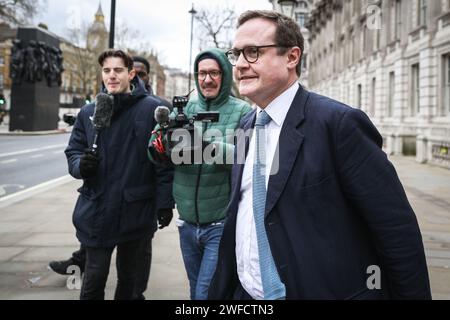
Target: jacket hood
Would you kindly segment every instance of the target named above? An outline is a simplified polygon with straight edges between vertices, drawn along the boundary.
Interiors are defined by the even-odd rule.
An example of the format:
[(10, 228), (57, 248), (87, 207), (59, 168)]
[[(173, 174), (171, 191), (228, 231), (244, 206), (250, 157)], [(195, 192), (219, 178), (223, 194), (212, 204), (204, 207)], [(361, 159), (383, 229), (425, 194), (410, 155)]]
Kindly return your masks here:
[[(199, 60), (205, 55), (209, 55), (213, 56), (218, 63), (221, 69), (222, 75), (222, 81), (220, 90), (218, 96), (210, 101), (210, 104), (217, 105), (221, 105), (226, 102), (229, 97), (231, 92), (232, 82), (232, 66), (228, 60), (224, 52), (219, 49), (213, 48), (204, 51), (197, 55), (194, 64), (194, 72), (197, 73), (198, 69)], [(206, 105), (206, 100), (205, 96), (201, 92), (199, 83), (197, 77), (195, 77), (195, 82), (198, 94), (198, 99), (201, 105)]]

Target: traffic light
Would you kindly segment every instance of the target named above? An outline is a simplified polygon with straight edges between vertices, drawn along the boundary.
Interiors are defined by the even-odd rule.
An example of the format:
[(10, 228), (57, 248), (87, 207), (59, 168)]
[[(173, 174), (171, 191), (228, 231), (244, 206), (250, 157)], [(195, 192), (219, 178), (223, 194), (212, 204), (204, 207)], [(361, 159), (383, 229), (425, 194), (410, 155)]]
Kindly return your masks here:
[(0, 94), (0, 106), (2, 106), (2, 107), (6, 104), (6, 100), (3, 94)]
[(91, 96), (90, 95), (86, 95), (85, 102), (86, 104), (90, 104), (92, 100)]

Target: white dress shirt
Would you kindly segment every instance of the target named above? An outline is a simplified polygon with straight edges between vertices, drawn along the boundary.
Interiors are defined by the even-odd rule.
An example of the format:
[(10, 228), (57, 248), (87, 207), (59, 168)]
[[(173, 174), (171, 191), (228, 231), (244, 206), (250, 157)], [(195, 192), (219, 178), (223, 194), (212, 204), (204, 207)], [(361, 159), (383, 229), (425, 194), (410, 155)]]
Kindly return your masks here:
[[(253, 166), (255, 159), (255, 140), (253, 135), (250, 141), (248, 152), (244, 168), (240, 190), (241, 194), (241, 198), (238, 210), (236, 228), (236, 246), (237, 272), (241, 283), (244, 289), (255, 299), (262, 300), (264, 296), (260, 271), (257, 239), (255, 223), (253, 215), (253, 203), (252, 199), (253, 195), (252, 188)], [(264, 109), (273, 120), (265, 126), (266, 146), (265, 144), (266, 156), (266, 190), (269, 182), (268, 176), (277, 174), (279, 162), (278, 159), (273, 160), (278, 146), (278, 141), (283, 124), (292, 103), (299, 88), (299, 84), (296, 82), (274, 100)], [(263, 110), (257, 107), (257, 114)]]

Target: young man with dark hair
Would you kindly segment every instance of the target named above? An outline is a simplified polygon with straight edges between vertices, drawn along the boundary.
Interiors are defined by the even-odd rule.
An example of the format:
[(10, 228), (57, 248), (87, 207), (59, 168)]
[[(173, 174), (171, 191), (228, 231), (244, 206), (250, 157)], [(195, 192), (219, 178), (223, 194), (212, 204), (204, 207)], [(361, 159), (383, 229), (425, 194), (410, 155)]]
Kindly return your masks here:
[(163, 213), (172, 212), (173, 204), (171, 192), (173, 169), (155, 166), (146, 159), (146, 147), (152, 129), (155, 125), (154, 112), (159, 102), (151, 97), (135, 75), (132, 58), (126, 53), (120, 50), (108, 50), (100, 55), (98, 60), (102, 70), (102, 77), (105, 91), (112, 96), (112, 114), (110, 126), (99, 133), (97, 142), (98, 148), (95, 154), (91, 149), (96, 133), (91, 119), (97, 107), (94, 103), (84, 106), (79, 113), (66, 151), (70, 174), (77, 179), (83, 179), (83, 185), (79, 190), (80, 194), (74, 210), (73, 221), (77, 231), (77, 237), (86, 250), (86, 261), (80, 299), (104, 299), (104, 291), (109, 271), (111, 257), (113, 250), (117, 248), (116, 262), (118, 277), (115, 299), (142, 299), (146, 286), (151, 259), (148, 259), (153, 235), (157, 228), (157, 217)]
[[(68, 271), (70, 266), (78, 266), (81, 272), (84, 273), (84, 269), (86, 258), (86, 252), (84, 247), (82, 244), (78, 250), (74, 251), (68, 260), (52, 261), (49, 264), (50, 269), (59, 274), (64, 275), (71, 275)], [(146, 89), (152, 97), (158, 101), (158, 105), (166, 106), (172, 108), (171, 104), (167, 101), (159, 97), (152, 94), (151, 86), (149, 84), (149, 80), (150, 64), (146, 58), (138, 56), (133, 56), (133, 68), (136, 72), (137, 77), (143, 81)], [(162, 215), (166, 212), (163, 211), (158, 217), (159, 229), (162, 229), (170, 223), (171, 219), (171, 215), (166, 216)], [(145, 277), (141, 282), (141, 284), (146, 286)], [(151, 251), (147, 254), (151, 260)], [(140, 291), (139, 287), (137, 291)]]

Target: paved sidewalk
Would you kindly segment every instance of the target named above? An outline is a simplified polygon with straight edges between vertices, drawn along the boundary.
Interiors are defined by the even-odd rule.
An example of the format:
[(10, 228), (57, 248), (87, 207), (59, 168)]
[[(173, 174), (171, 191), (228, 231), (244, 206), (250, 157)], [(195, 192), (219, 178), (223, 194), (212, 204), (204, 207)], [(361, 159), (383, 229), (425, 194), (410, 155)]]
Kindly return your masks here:
[[(33, 196), (27, 199), (0, 209), (0, 299), (42, 299), (46, 300), (79, 299), (79, 290), (68, 290), (67, 285), (68, 277), (59, 275), (47, 269), (48, 262), (54, 260), (67, 259), (79, 246), (72, 223), (71, 215), (77, 196), (76, 189), (81, 185), (80, 181), (74, 180), (61, 186)], [(187, 279), (183, 264), (178, 242), (178, 233), (174, 222), (170, 226), (156, 233), (153, 242), (153, 257), (149, 285), (145, 295), (149, 299), (189, 299), (189, 292)], [(106, 289), (106, 299), (112, 299), (114, 295), (115, 282), (117, 278), (114, 260), (114, 254)]]
[[(68, 277), (59, 275), (47, 269), (48, 261), (58, 259), (66, 259), (78, 246), (71, 220), (71, 216), (77, 195), (76, 189), (81, 185), (80, 181), (70, 180), (69, 182), (4, 207), (0, 204), (0, 299), (78, 299), (79, 290), (69, 290), (66, 285)], [(416, 163), (413, 158), (393, 157), (392, 159), (418, 218), (424, 240), (429, 268), (434, 299), (450, 299), (450, 170)], [(170, 226), (156, 233), (153, 244), (153, 259), (148, 290), (145, 294), (148, 299), (189, 299), (188, 283), (182, 260), (178, 242), (178, 235), (174, 221)], [(106, 293), (106, 299), (112, 299), (116, 279), (115, 264), (112, 263)]]

